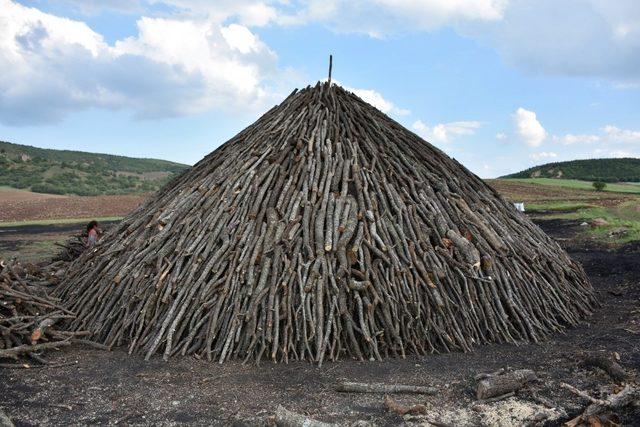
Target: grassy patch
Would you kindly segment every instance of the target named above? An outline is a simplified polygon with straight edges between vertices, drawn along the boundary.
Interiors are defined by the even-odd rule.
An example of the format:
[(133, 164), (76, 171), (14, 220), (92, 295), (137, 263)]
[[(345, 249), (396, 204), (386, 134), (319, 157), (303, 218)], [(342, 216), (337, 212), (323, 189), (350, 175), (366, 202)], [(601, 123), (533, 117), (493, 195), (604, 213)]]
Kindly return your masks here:
[(95, 220), (99, 222), (118, 221), (124, 217), (103, 217), (101, 218), (78, 218), (56, 219), (30, 220), (26, 221), (6, 222), (0, 222), (0, 228), (23, 226), (32, 225), (47, 225), (66, 224), (87, 223), (92, 220)]
[[(568, 212), (557, 211), (551, 214), (545, 216), (545, 218), (554, 219), (569, 219), (586, 222), (591, 225), (585, 228), (585, 233), (590, 237), (596, 240), (609, 243), (620, 244), (636, 240), (640, 240), (640, 199), (635, 199), (613, 207), (593, 206), (589, 206), (581, 208)], [(603, 218), (607, 223), (607, 225), (593, 226), (591, 224), (596, 218)]]
[[(625, 221), (617, 219), (613, 219), (608, 225), (595, 227), (589, 229), (588, 232), (595, 240), (604, 241), (617, 244), (623, 244), (633, 241), (640, 240), (640, 222), (630, 221)], [(619, 230), (624, 232), (618, 234)]]
[(0, 258), (5, 259), (18, 259), (24, 262), (36, 262), (52, 258), (52, 257), (58, 253), (61, 249), (56, 243), (64, 241), (64, 239), (60, 239), (58, 240), (28, 241), (19, 243), (18, 245), (12, 248), (4, 248), (0, 244)]
[[(590, 181), (586, 181), (566, 179), (542, 178), (513, 178), (506, 181), (535, 184), (585, 190), (595, 191)], [(632, 193), (640, 194), (640, 185), (629, 183), (608, 183), (604, 191), (607, 192)]]
[(525, 209), (528, 211), (540, 211), (563, 212), (569, 212), (576, 211), (580, 209), (587, 209), (593, 206), (585, 203), (566, 201), (549, 201), (551, 202), (527, 203), (525, 205)]

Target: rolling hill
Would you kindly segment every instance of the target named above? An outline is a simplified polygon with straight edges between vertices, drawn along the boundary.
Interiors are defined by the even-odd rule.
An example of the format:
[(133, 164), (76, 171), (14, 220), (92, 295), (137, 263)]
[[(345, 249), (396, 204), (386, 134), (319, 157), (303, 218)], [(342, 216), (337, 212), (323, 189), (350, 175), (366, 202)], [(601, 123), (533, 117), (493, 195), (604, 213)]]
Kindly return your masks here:
[(598, 159), (578, 160), (550, 163), (530, 168), (520, 172), (500, 177), (503, 178), (535, 178), (568, 179), (587, 181), (622, 182), (640, 182), (640, 159), (636, 158), (612, 158), (610, 159)]
[(121, 156), (74, 151), (46, 149), (0, 141), (0, 185), (20, 189), (28, 189), (35, 192), (54, 194), (96, 195), (141, 193), (155, 191), (174, 175), (188, 168), (190, 166), (163, 160), (133, 158)]

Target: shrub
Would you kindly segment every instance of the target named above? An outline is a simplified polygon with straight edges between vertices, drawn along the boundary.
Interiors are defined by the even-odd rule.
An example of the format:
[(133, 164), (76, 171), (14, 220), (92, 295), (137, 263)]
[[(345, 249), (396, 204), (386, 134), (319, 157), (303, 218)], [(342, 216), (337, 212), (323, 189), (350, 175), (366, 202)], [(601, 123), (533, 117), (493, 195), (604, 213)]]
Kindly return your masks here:
[(606, 188), (607, 184), (605, 182), (601, 181), (594, 181), (592, 185), (596, 191), (602, 191)]

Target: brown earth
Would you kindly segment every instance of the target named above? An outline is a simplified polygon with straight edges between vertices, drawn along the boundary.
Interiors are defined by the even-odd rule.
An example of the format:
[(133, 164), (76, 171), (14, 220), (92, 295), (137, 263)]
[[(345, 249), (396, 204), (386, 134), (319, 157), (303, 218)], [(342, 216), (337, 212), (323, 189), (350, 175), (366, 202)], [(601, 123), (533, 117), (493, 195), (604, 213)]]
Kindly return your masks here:
[(53, 199), (58, 199), (65, 198), (68, 196), (49, 194), (39, 193), (23, 190), (7, 188), (0, 188), (0, 199), (4, 202), (12, 203), (28, 201), (37, 201)]
[(149, 195), (117, 195), (88, 197), (74, 196), (64, 196), (34, 193), (28, 191), (0, 189), (0, 223), (33, 220), (50, 220), (74, 218), (115, 217), (124, 216), (133, 210), (146, 199)]
[(616, 206), (628, 200), (637, 198), (638, 194), (633, 194), (606, 192), (597, 192), (590, 190), (586, 190), (558, 187), (560, 186), (547, 186), (539, 184), (534, 184), (505, 180), (487, 180), (486, 182), (499, 192), (502, 196), (509, 200), (516, 202), (537, 203), (569, 201), (580, 201), (591, 204), (608, 207)]
[[(231, 363), (219, 364), (191, 357), (179, 358), (164, 362), (156, 356), (146, 363), (140, 355), (129, 356), (123, 348), (108, 352), (72, 346), (45, 356), (57, 366), (27, 369), (0, 369), (0, 406), (18, 426), (43, 425), (125, 424), (148, 425), (264, 425), (279, 405), (324, 421), (332, 421), (347, 425), (358, 420), (384, 425), (425, 425), (427, 419), (454, 425), (523, 425), (537, 416), (546, 415), (547, 419), (530, 425), (558, 425), (581, 412), (588, 403), (558, 386), (563, 381), (599, 397), (605, 396), (614, 389), (613, 381), (601, 370), (584, 368), (580, 362), (583, 355), (619, 355), (621, 365), (635, 374), (640, 368), (640, 253), (636, 249), (612, 251), (572, 239), (573, 223), (545, 221), (540, 224), (551, 234), (560, 237), (572, 257), (583, 264), (595, 288), (602, 306), (580, 325), (537, 344), (479, 346), (472, 354), (453, 353), (363, 363), (349, 360), (317, 366), (302, 362), (279, 364), (264, 362), (259, 366)], [(425, 404), (428, 416), (403, 417), (390, 413), (383, 407), (384, 396), (334, 392), (335, 384), (345, 380), (434, 386), (440, 391), (434, 396), (393, 396), (403, 404)], [(475, 374), (507, 367), (534, 369), (540, 379), (512, 397), (498, 402), (481, 404), (474, 401)], [(623, 425), (640, 425), (640, 408), (632, 407), (618, 414)], [(535, 396), (546, 398), (552, 408), (544, 407)]]

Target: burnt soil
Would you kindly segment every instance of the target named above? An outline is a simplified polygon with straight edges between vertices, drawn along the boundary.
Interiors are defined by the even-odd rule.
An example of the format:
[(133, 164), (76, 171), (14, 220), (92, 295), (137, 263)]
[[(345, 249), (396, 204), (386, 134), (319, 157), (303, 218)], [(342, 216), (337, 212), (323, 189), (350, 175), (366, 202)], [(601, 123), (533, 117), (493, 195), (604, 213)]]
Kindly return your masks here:
[[(469, 411), (474, 405), (475, 375), (505, 367), (534, 369), (540, 379), (519, 392), (514, 399), (531, 403), (535, 394), (564, 409), (566, 416), (534, 425), (556, 425), (581, 413), (587, 403), (558, 386), (563, 381), (598, 397), (612, 391), (613, 381), (601, 370), (581, 366), (583, 355), (619, 356), (621, 366), (636, 374), (640, 367), (640, 253), (634, 249), (612, 250), (573, 240), (571, 230), (580, 225), (544, 220), (540, 224), (550, 235), (557, 237), (573, 258), (582, 263), (594, 286), (602, 307), (580, 325), (539, 344), (506, 345), (502, 344), (478, 347), (473, 353), (451, 353), (372, 362), (344, 361), (317, 366), (302, 362), (279, 364), (264, 362), (259, 366), (231, 362), (222, 365), (194, 358), (178, 358), (165, 362), (156, 356), (147, 362), (139, 355), (129, 356), (123, 348), (108, 352), (77, 346), (46, 354), (46, 358), (55, 366), (24, 369), (0, 369), (0, 406), (16, 425), (122, 424), (163, 425), (193, 424), (204, 425), (264, 425), (279, 405), (324, 421), (333, 421), (347, 424), (361, 419), (380, 425), (397, 425), (411, 420), (388, 412), (383, 405), (383, 394), (335, 393), (334, 388), (339, 381), (375, 382), (434, 386), (440, 391), (434, 396), (401, 395), (394, 397), (403, 404), (425, 403), (430, 412), (430, 419), (438, 419), (446, 408), (467, 408), (467, 418), (448, 422), (453, 425), (477, 425), (483, 423), (481, 413), (493, 404)], [(623, 425), (640, 425), (640, 409), (635, 406), (618, 414)]]

